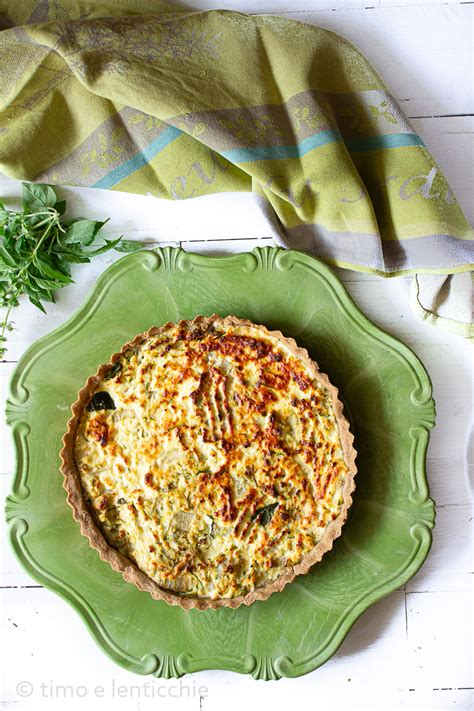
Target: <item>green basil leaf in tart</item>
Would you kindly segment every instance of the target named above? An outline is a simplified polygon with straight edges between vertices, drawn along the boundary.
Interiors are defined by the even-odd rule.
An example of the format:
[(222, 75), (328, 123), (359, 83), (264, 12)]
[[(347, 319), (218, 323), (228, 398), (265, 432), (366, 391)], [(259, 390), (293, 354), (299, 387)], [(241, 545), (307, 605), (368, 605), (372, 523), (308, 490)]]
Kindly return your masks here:
[(112, 410), (116, 409), (115, 403), (109, 393), (105, 391), (101, 391), (94, 394), (91, 399), (87, 407), (88, 411)]
[(264, 506), (258, 509), (253, 515), (252, 520), (257, 521), (263, 526), (265, 526), (269, 524), (273, 516), (274, 512), (278, 505), (278, 501)]

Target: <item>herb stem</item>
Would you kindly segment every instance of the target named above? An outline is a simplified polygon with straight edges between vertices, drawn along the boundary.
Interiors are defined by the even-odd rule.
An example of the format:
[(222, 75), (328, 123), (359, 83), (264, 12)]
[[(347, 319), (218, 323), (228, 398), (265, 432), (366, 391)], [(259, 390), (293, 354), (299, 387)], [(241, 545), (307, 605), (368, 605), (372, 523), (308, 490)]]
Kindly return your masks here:
[(31, 260), (35, 261), (37, 253), (40, 247), (45, 240), (48, 236), (53, 226), (53, 222), (50, 221), (48, 226), (37, 242), (37, 243), (32, 253)]
[(0, 343), (0, 358), (3, 359), (6, 352), (5, 346), (3, 345), (6, 341), (6, 334), (7, 330), (12, 330), (12, 324), (8, 321), (14, 304), (10, 303), (7, 308), (3, 321), (1, 322)]

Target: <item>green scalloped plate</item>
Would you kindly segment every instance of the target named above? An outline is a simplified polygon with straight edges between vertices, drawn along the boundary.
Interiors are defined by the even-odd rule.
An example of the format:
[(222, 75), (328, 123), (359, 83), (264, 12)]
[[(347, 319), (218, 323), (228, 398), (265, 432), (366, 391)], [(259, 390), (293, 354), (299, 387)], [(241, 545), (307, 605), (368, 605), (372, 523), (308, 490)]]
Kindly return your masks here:
[[(165, 248), (131, 254), (112, 265), (99, 279), (90, 297), (67, 323), (35, 343), (21, 359), (13, 375), (7, 413), (17, 452), (17, 468), (12, 494), (6, 499), (11, 541), (20, 562), (35, 580), (67, 600), (82, 617), (98, 644), (114, 661), (133, 672), (169, 678), (204, 669), (225, 669), (263, 679), (300, 676), (317, 668), (333, 655), (355, 621), (371, 604), (406, 583), (418, 571), (429, 551), (435, 514), (425, 475), (425, 454), (435, 414), (429, 377), (419, 360), (407, 347), (372, 324), (355, 305), (329, 267), (305, 253), (268, 248), (231, 256), (208, 257)], [(341, 536), (320, 564), (268, 600), (234, 610), (182, 611), (139, 591), (110, 568), (82, 536), (68, 506), (59, 468), (59, 454), (71, 404), (88, 376), (137, 333), (166, 322), (214, 313), (231, 314), (280, 330), (306, 348), (339, 389), (355, 436), (358, 469), (355, 498)]]

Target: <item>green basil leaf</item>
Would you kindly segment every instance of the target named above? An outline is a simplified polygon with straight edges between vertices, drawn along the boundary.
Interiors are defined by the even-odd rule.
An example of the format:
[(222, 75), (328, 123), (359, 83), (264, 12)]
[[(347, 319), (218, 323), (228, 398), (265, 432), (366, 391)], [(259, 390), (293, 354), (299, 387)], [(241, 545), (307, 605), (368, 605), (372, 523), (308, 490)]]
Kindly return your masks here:
[(90, 259), (85, 255), (78, 252), (73, 252), (75, 253), (68, 253), (65, 255), (69, 262), (72, 263), (89, 263)]
[(116, 409), (115, 403), (109, 393), (105, 391), (95, 392), (92, 397), (87, 407), (88, 411), (111, 410)]
[(58, 201), (54, 206), (60, 216), (64, 215), (66, 210), (66, 200), (61, 200), (63, 201)]
[(62, 273), (49, 264), (44, 258), (37, 255), (36, 258), (36, 264), (39, 269), (47, 276), (53, 279), (66, 284), (73, 283), (72, 278)]
[(50, 292), (55, 289), (64, 287), (64, 283), (60, 282), (56, 280), (47, 280), (40, 277), (31, 275), (30, 278), (30, 284), (34, 287), (36, 286), (43, 290)]
[(59, 267), (63, 272), (69, 276), (71, 275), (71, 270), (68, 262), (63, 256), (59, 254), (55, 254), (56, 261), (58, 265), (58, 269)]
[(51, 253), (57, 258), (59, 256), (63, 259), (70, 263), (85, 263), (90, 262), (89, 258), (82, 249), (80, 244), (76, 245), (72, 244), (67, 246), (67, 248), (60, 245), (55, 245), (53, 248)]
[(107, 221), (102, 222), (96, 221), (92, 221), (85, 219), (81, 219), (72, 223), (67, 230), (67, 232), (62, 236), (61, 241), (62, 244), (66, 244), (77, 243), (86, 246), (91, 245), (100, 230)]
[(115, 364), (111, 365), (109, 369), (104, 377), (105, 381), (113, 378), (121, 372), (122, 366), (121, 362), (117, 361)]
[(10, 254), (7, 250), (4, 245), (0, 245), (0, 257), (4, 263), (10, 267), (14, 267), (16, 266), (16, 262), (15, 260)]
[(26, 292), (29, 298), (31, 296), (38, 300), (45, 301), (54, 302), (54, 296), (52, 288), (49, 285), (47, 289), (42, 288), (35, 282), (31, 281), (26, 288)]
[(105, 240), (105, 244), (104, 244), (96, 249), (92, 250), (85, 250), (85, 253), (89, 255), (98, 255), (106, 252), (110, 250), (115, 248), (117, 244), (121, 241), (121, 237), (117, 238), (119, 239), (113, 240)]
[(115, 249), (115, 251), (119, 252), (128, 253), (141, 250), (146, 248), (146, 244), (139, 241), (123, 240), (123, 238)]
[(51, 186), (45, 184), (33, 183), (22, 183), (22, 204), (25, 212), (31, 211), (32, 212), (43, 210), (49, 207), (54, 207), (57, 200), (56, 194)]
[(261, 525), (266, 526), (271, 520), (273, 516), (274, 512), (278, 505), (278, 502), (274, 502), (276, 503), (269, 504), (257, 510), (252, 517), (252, 520), (257, 520)]
[(44, 313), (46, 313), (46, 311), (44, 307), (41, 303), (37, 296), (33, 293), (28, 292), (28, 297), (31, 303)]
[(20, 235), (15, 241), (13, 245), (14, 250), (19, 256), (21, 253), (21, 249), (23, 244), (24, 236)]

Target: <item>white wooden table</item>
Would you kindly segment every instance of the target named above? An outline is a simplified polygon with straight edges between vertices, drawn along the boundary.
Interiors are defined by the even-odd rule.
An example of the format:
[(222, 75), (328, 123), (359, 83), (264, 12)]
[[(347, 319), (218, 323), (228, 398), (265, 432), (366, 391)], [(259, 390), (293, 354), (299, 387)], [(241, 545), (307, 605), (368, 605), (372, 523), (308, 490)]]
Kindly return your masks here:
[[(19, 567), (2, 535), (1, 586), (2, 605), (3, 707), (14, 709), (97, 709), (112, 706), (130, 709), (235, 709), (247, 706), (280, 709), (307, 704), (316, 709), (472, 709), (472, 500), (468, 473), (469, 433), (472, 410), (472, 371), (470, 346), (459, 338), (420, 323), (408, 308), (408, 279), (386, 280), (343, 270), (337, 272), (360, 308), (376, 323), (407, 343), (425, 363), (433, 382), (438, 415), (428, 452), (428, 477), (438, 511), (432, 551), (419, 574), (404, 587), (372, 607), (359, 619), (336, 655), (322, 668), (300, 679), (265, 683), (225, 672), (202, 672), (179, 681), (151, 680), (128, 673), (115, 665), (96, 647), (78, 616), (65, 602), (37, 584)], [(191, 0), (190, 4), (200, 9), (223, 7), (256, 13), (277, 13), (344, 33), (364, 52), (384, 78), (440, 164), (471, 222), (474, 218), (473, 151), (474, 104), (473, 87), (473, 33), (474, 3), (389, 0)], [(245, 250), (270, 242), (256, 221), (253, 232), (239, 235), (239, 239), (225, 240), (228, 208), (218, 195), (196, 206), (189, 202), (160, 204), (151, 199), (145, 211), (139, 198), (108, 194), (103, 191), (63, 189), (74, 214), (114, 216), (112, 233), (158, 242), (175, 242), (195, 251), (229, 252)], [(32, 342), (68, 318), (82, 301), (100, 272), (119, 255), (111, 254), (75, 271), (76, 284), (67, 288), (45, 317), (25, 302), (15, 315), (17, 330), (12, 334), (6, 362), (0, 363), (0, 382), (2, 402), (16, 360)], [(9, 436), (3, 423), (0, 433), (0, 482), (5, 495), (9, 492), (14, 465)], [(20, 184), (0, 178), (0, 196), (18, 196)], [(197, 214), (193, 231), (182, 232), (182, 213)]]

